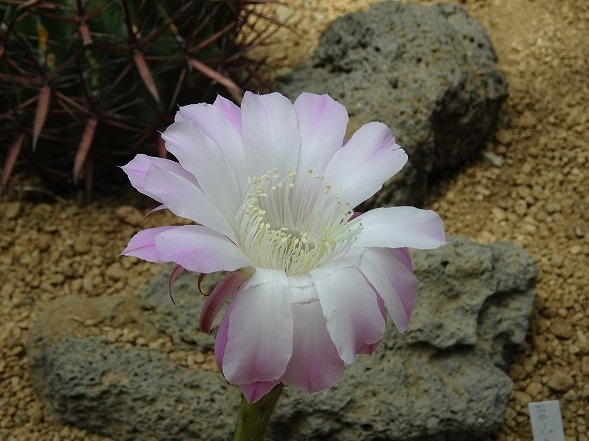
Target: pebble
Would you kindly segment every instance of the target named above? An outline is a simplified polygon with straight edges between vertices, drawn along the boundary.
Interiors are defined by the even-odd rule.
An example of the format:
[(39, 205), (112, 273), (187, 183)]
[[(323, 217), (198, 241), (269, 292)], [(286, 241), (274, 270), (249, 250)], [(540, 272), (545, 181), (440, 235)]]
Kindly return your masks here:
[(510, 145), (512, 142), (513, 138), (513, 134), (511, 130), (505, 129), (500, 129), (495, 132), (494, 136), (497, 141), (502, 144), (506, 146)]
[(582, 358), (581, 365), (581, 371), (584, 375), (589, 376), (589, 356), (585, 356)]
[(532, 397), (527, 393), (522, 391), (517, 390), (513, 392), (513, 396), (517, 404), (523, 409), (527, 409), (527, 407), (528, 403), (532, 401)]
[(562, 339), (569, 339), (573, 336), (574, 332), (574, 328), (570, 323), (562, 320), (556, 320), (552, 322), (550, 328), (551, 332), (556, 336)]
[(27, 413), (30, 420), (33, 424), (38, 424), (42, 422), (44, 417), (43, 411), (40, 405), (36, 403), (34, 404), (28, 408)]
[(537, 120), (535, 116), (528, 110), (525, 110), (520, 117), (515, 120), (514, 124), (517, 126), (526, 128), (535, 126), (537, 124)]
[(19, 215), (21, 213), (22, 205), (20, 202), (17, 201), (15, 202), (4, 203), (2, 208), (3, 214), (5, 219), (9, 220), (16, 219)]
[(74, 241), (73, 247), (76, 254), (80, 255), (85, 254), (91, 251), (91, 237), (86, 234), (80, 234)]
[(115, 213), (122, 221), (130, 225), (134, 226), (138, 226), (142, 224), (145, 216), (138, 210), (134, 207), (125, 205), (117, 208)]
[(489, 151), (484, 151), (483, 156), (487, 162), (488, 162), (492, 165), (499, 168), (503, 165), (504, 159), (500, 156), (494, 153)]
[(542, 384), (533, 381), (529, 383), (525, 390), (525, 392), (529, 394), (534, 400), (537, 400), (541, 398), (541, 395), (543, 388)]
[(119, 262), (115, 262), (108, 267), (106, 271), (106, 276), (115, 281), (123, 280), (127, 278), (128, 276), (128, 272), (124, 270)]
[(550, 377), (547, 382), (547, 386), (554, 391), (559, 392), (567, 392), (575, 383), (573, 377), (569, 374), (565, 372), (559, 370), (554, 372)]

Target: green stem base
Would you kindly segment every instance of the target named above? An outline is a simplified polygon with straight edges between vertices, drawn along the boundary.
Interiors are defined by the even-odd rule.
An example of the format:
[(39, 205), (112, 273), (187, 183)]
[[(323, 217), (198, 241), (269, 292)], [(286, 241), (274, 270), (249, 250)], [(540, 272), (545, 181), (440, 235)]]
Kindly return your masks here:
[(273, 388), (270, 392), (253, 404), (248, 403), (244, 396), (242, 395), (239, 418), (233, 441), (263, 441), (265, 431), (271, 415), (275, 407), (277, 401), (283, 389), (283, 385), (279, 384)]

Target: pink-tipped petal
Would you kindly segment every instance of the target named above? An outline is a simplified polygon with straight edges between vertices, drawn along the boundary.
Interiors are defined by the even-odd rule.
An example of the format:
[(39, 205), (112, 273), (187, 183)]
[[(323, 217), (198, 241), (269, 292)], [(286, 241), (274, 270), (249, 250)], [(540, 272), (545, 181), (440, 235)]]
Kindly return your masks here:
[(229, 298), (232, 295), (236, 292), (243, 283), (251, 277), (251, 273), (247, 271), (237, 270), (226, 275), (217, 284), (213, 290), (207, 297), (200, 314), (199, 323), (201, 330), (209, 334), (212, 330), (214, 320), (221, 308)]
[(410, 253), (408, 248), (397, 248), (393, 249), (385, 249), (402, 263), (412, 273), (414, 269)]
[(230, 303), (222, 319), (217, 332), (215, 340), (214, 353), (216, 361), (217, 366), (220, 372), (223, 372), (223, 361), (226, 347), (228, 339), (228, 332), (230, 316), (231, 312), (233, 308), (233, 303)]
[(236, 104), (229, 100), (219, 95), (218, 95), (213, 104), (215, 106), (221, 110), (225, 116), (240, 134), (242, 134), (241, 110)]
[(246, 255), (231, 241), (224, 236), (206, 227), (198, 225), (184, 225), (162, 233), (155, 238), (157, 252), (162, 260), (176, 263), (190, 271), (205, 273), (210, 273), (218, 271), (233, 271), (240, 268), (253, 266)]
[(256, 95), (250, 92), (246, 92), (241, 105), (242, 113), (243, 136), (245, 141), (247, 162), (251, 177), (260, 177), (275, 168), (282, 172), (289, 170), (297, 170), (300, 142), (296, 116), (293, 106), (289, 99), (278, 93), (273, 93), (265, 95)]
[(328, 162), (342, 146), (349, 117), (345, 107), (327, 95), (320, 95), (309, 93), (302, 93), (294, 103), (294, 109), (296, 114), (301, 141), (301, 148), (299, 156), (299, 170), (303, 172), (301, 177), (306, 178), (305, 172), (312, 169), (314, 174), (322, 175)]
[(326, 320), (322, 311), (313, 282), (310, 276), (289, 277), (293, 302), (292, 306), (294, 330), (293, 353), (282, 380), (286, 384), (303, 390), (310, 393), (329, 388), (335, 385), (343, 373), (343, 363), (327, 330)]
[[(203, 192), (211, 203), (215, 204), (228, 219), (233, 219), (242, 203), (241, 187), (246, 185), (247, 177), (243, 171), (245, 158), (236, 164), (232, 164), (238, 155), (236, 146), (231, 145), (230, 141), (226, 140), (236, 151), (232, 158), (231, 153), (225, 154), (197, 123), (191, 120), (176, 121), (166, 129), (162, 136), (166, 143), (166, 149), (176, 157), (185, 169), (191, 172), (197, 179)], [(233, 127), (220, 115), (225, 123), (218, 121), (215, 130), (225, 133)], [(204, 105), (192, 105), (197, 109), (188, 110), (184, 107), (180, 109), (179, 114), (183, 111), (192, 115), (202, 113)], [(243, 184), (239, 185), (236, 176), (241, 175), (241, 180)], [(216, 113), (220, 113), (215, 107), (209, 106)]]
[[(357, 349), (357, 354), (372, 355), (381, 343), (382, 339), (374, 343), (369, 344), (365, 343)], [(386, 307), (382, 298), (377, 294), (377, 300), (380, 311), (386, 325), (387, 320), (386, 311)]]
[(182, 272), (184, 272), (185, 269), (180, 265), (176, 264), (172, 270), (169, 277), (168, 286), (169, 295), (172, 300), (172, 301), (175, 305), (175, 302), (172, 295), (172, 289), (173, 285)]
[(200, 224), (210, 228), (228, 237), (232, 240), (237, 240), (231, 226), (227, 220), (217, 207), (208, 199), (198, 187), (188, 180), (178, 175), (169, 173), (165, 170), (154, 164), (149, 169), (144, 180), (144, 189), (151, 194), (156, 195), (165, 206), (176, 215), (190, 219)]
[(269, 392), (276, 386), (281, 382), (277, 380), (275, 381), (257, 382), (249, 384), (241, 384), (240, 388), (244, 396), (249, 403), (253, 404)]
[(231, 304), (232, 308), (229, 321), (228, 338), (223, 357), (223, 372), (227, 380), (233, 384), (246, 384), (279, 380), (284, 373), (292, 353), (293, 341), (293, 321), (288, 280), (286, 274), (280, 270), (256, 268), (256, 272), (236, 294)]
[[(180, 107), (175, 119), (177, 121), (188, 120), (196, 123), (210, 139), (214, 141), (227, 156), (231, 155), (235, 158), (237, 163), (243, 164), (245, 160), (245, 147), (241, 130), (241, 110), (235, 104), (231, 103), (237, 111), (237, 113), (230, 112), (228, 115), (224, 106), (211, 105), (202, 103), (204, 104), (193, 104)], [(239, 118), (237, 126), (235, 123), (235, 118)]]
[(380, 208), (371, 210), (361, 215), (355, 220), (361, 222), (362, 229), (352, 245), (353, 248), (379, 247), (390, 248), (399, 248), (434, 249), (446, 243), (443, 221), (436, 212), (429, 210), (424, 210), (408, 206)]
[(334, 190), (339, 192), (342, 201), (348, 203), (353, 207), (369, 198), (382, 188), (384, 182), (398, 172), (407, 163), (407, 154), (396, 142), (388, 127), (381, 123), (373, 122), (362, 126), (342, 148), (336, 152), (326, 168), (325, 173), (326, 183), (331, 184)]
[(417, 279), (401, 260), (400, 260), (387, 249), (371, 248), (363, 251), (359, 268), (384, 301), (396, 327), (401, 333), (407, 329), (416, 300), (418, 283)]
[(354, 364), (356, 351), (366, 344), (374, 344), (381, 340), (384, 334), (386, 324), (377, 301), (377, 295), (358, 269), (354, 266), (341, 266), (344, 262), (333, 262), (310, 271), (316, 288), (326, 322), (328, 331), (341, 359), (348, 364)]
[(135, 234), (131, 239), (126, 247), (121, 254), (127, 256), (137, 257), (146, 261), (156, 263), (167, 262), (167, 260), (161, 258), (156, 248), (155, 237), (162, 233), (178, 227), (170, 226), (162, 226), (164, 227), (159, 227), (142, 230)]
[(198, 187), (197, 179), (176, 162), (166, 159), (156, 157), (152, 157), (142, 154), (138, 154), (127, 164), (121, 167), (121, 168), (127, 175), (133, 187), (142, 193), (150, 197), (159, 202), (162, 202), (158, 195), (147, 191), (144, 187), (144, 181), (150, 167), (154, 164), (169, 173), (180, 176)]
[[(194, 104), (181, 107), (176, 116), (176, 121), (189, 121), (197, 124), (204, 134), (216, 147), (222, 155), (223, 159), (217, 166), (232, 170), (239, 183), (246, 184), (248, 175), (246, 166), (245, 147), (240, 124), (238, 131), (221, 108), (214, 105), (204, 104)], [(195, 147), (198, 152), (195, 159), (200, 160), (214, 161), (203, 157), (210, 149), (208, 140), (202, 141), (203, 135), (199, 134), (196, 136), (190, 136), (185, 140), (188, 148), (189, 162), (195, 155)], [(201, 151), (204, 147), (208, 151)], [(182, 164), (183, 159), (178, 158)], [(214, 156), (218, 154), (213, 151)], [(168, 132), (169, 128), (164, 134)]]

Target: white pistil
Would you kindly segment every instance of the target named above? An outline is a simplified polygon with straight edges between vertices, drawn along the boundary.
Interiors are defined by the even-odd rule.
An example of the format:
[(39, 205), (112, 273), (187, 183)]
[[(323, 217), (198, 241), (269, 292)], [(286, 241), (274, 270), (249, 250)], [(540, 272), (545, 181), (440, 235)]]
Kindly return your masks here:
[(281, 177), (278, 170), (274, 169), (262, 176), (248, 178), (249, 189), (242, 206), (237, 215), (239, 246), (250, 258), (256, 266), (283, 270), (290, 275), (298, 275), (305, 274), (322, 263), (342, 256), (346, 253), (362, 227), (359, 222), (348, 220), (352, 214), (340, 200), (332, 195), (332, 186), (323, 184), (324, 176), (313, 176), (313, 171), (309, 170), (306, 178), (296, 182), (297, 172), (288, 169)]

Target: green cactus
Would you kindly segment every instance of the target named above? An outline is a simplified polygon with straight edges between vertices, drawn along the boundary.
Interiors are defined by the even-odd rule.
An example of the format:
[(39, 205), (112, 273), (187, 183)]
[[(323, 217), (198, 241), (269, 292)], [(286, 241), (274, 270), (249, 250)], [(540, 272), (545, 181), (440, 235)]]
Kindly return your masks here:
[(240, 101), (243, 67), (252, 62), (246, 56), (248, 46), (239, 42), (237, 37), (251, 10), (250, 4), (263, 3), (269, 0), (92, 0), (31, 1), (0, 0), (0, 157), (4, 162), (0, 183), (4, 188), (18, 157), (24, 158), (55, 181), (75, 186), (85, 181), (87, 191), (95, 183), (108, 183), (117, 176), (115, 164), (121, 164), (138, 152), (166, 154), (158, 142), (158, 131), (168, 125), (178, 105), (211, 100), (218, 92)]

